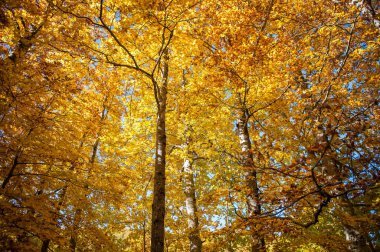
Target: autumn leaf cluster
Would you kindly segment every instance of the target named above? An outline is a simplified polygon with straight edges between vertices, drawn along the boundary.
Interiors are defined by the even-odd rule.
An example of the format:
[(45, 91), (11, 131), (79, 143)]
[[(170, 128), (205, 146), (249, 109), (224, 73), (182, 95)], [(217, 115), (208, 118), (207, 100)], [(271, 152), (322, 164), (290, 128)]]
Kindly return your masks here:
[(264, 246), (267, 251), (376, 251), (380, 245), (379, 191), (380, 139), (379, 81), (380, 77), (380, 7), (378, 1), (314, 1), (308, 0), (224, 1), (206, 0), (202, 1), (40, 0), (2, 0), (0, 4), (0, 241), (0, 251), (147, 251), (150, 247), (152, 205), (155, 195), (155, 171), (157, 167), (160, 119), (164, 114), (165, 138), (165, 251), (189, 251), (189, 243), (200, 240), (204, 251), (250, 251), (255, 246)]

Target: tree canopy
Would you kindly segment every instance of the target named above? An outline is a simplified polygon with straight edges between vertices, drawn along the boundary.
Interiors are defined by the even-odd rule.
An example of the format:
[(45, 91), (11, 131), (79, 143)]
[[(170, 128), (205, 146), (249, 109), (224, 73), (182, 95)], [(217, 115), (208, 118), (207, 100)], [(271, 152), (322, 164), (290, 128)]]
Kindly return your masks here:
[(336, 0), (332, 1), (290, 0), (240, 1), (190, 0), (1, 0), (0, 8), (0, 250), (5, 251), (320, 251), (378, 251), (380, 247), (380, 107), (380, 3), (374, 0)]

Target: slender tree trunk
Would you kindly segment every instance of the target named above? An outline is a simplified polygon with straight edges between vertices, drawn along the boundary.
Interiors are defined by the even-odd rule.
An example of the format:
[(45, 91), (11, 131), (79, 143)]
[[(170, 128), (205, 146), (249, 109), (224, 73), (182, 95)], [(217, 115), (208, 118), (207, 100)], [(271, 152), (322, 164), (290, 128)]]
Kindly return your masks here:
[[(79, 226), (82, 218), (82, 214), (83, 212), (82, 208), (79, 208), (75, 210), (72, 232), (70, 239), (70, 251), (71, 251), (75, 252), (77, 245), (77, 239)], [(99, 147), (100, 141), (100, 137), (101, 127), (96, 134), (96, 140), (92, 148), (92, 151), (90, 161), (90, 165), (88, 179), (91, 175), (91, 173), (96, 160), (96, 155)], [(107, 117), (108, 111), (105, 102), (107, 101), (108, 97), (109, 96), (105, 96), (100, 122), (100, 125)], [(88, 194), (86, 194), (85, 199), (87, 198)]]
[(145, 214), (144, 214), (143, 229), (143, 252), (146, 252), (146, 225)]
[[(194, 172), (191, 158), (189, 158), (193, 155), (189, 153), (189, 148), (191, 143), (191, 134), (192, 130), (190, 125), (184, 120), (184, 124), (186, 125), (185, 135), (187, 135), (186, 133), (189, 132), (190, 136), (186, 136), (184, 150), (187, 156), (184, 160), (182, 169), (183, 173), (182, 179), (183, 185), (183, 190), (186, 198), (185, 199), (186, 210), (187, 212), (189, 237), (190, 252), (198, 252), (202, 251), (202, 242), (200, 236), (200, 231), (198, 218), (197, 211), (197, 207), (195, 191)], [(182, 88), (186, 92), (187, 79), (186, 78), (186, 72), (184, 69), (183, 72)]]
[[(238, 121), (237, 125), (240, 144), (242, 152), (242, 160), (243, 164), (245, 181), (247, 193), (246, 197), (248, 210), (248, 214), (249, 218), (255, 218), (255, 216), (259, 216), (261, 213), (261, 208), (257, 178), (257, 174), (253, 162), (253, 157), (252, 153), (251, 142), (248, 129), (248, 112), (245, 108), (238, 111)], [(265, 243), (264, 238), (260, 235), (254, 230), (254, 226), (252, 226), (252, 251), (265, 251)]]
[(50, 239), (45, 239), (47, 240), (44, 240), (42, 245), (41, 248), (41, 252), (47, 252), (48, 250), (48, 248), (50, 243)]
[(152, 208), (152, 217), (151, 240), (151, 252), (164, 252), (165, 231), (164, 229), (165, 207), (165, 184), (166, 176), (165, 178), (166, 155), (166, 103), (167, 95), (168, 73), (168, 53), (167, 49), (164, 53), (163, 70), (163, 82), (160, 87), (156, 82), (153, 83), (154, 87), (157, 105), (157, 115), (156, 138), (155, 168), (153, 201)]
[[(59, 196), (59, 200), (58, 205), (56, 211), (57, 216), (53, 216), (54, 222), (58, 224), (58, 216), (61, 209), (64, 203), (68, 187), (69, 187), (68, 183), (66, 183), (62, 190), (62, 192)], [(44, 240), (41, 248), (41, 252), (47, 252), (51, 241), (50, 239), (45, 239), (47, 240)], [(84, 134), (80, 143), (78, 151), (83, 147), (84, 142), (85, 134)], [(74, 171), (75, 169), (75, 165), (73, 165), (70, 167), (70, 171)], [(70, 242), (71, 244), (71, 241)]]
[[(70, 251), (71, 251), (75, 252), (77, 245), (77, 235), (79, 227), (82, 217), (82, 212), (83, 212), (82, 208), (78, 208), (75, 210), (73, 224), (70, 240)], [(99, 137), (98, 137), (95, 142), (93, 146), (93, 150), (91, 155), (90, 164), (91, 167), (89, 173), (91, 173), (92, 166), (94, 165), (96, 157), (97, 150), (99, 145)], [(86, 199), (88, 194), (86, 194), (84, 198), (84, 200)]]
[[(46, 240), (42, 240), (41, 252), (47, 252), (48, 250), (49, 245), (50, 241), (49, 239), (44, 239)], [(42, 179), (40, 187), (42, 188), (38, 190), (36, 194), (38, 196), (43, 194), (44, 192), (43, 190), (45, 182), (45, 179)], [(48, 172), (51, 170), (52, 166), (53, 165), (51, 165), (48, 170)]]
[[(12, 165), (6, 177), (5, 177), (1, 186), (2, 189), (6, 189), (5, 188), (14, 174), (14, 170), (15, 170), (18, 164), (18, 158), (19, 160), (21, 153), (22, 155), (23, 147), (23, 141), (22, 141), (19, 147), (18, 147), (13, 160)], [(28, 138), (31, 134), (33, 132), (34, 128), (32, 128), (34, 127), (30, 128), (25, 138)]]
[[(348, 247), (350, 251), (357, 252), (368, 252), (373, 251), (371, 246), (372, 244), (371, 243), (367, 244), (367, 239), (366, 234), (364, 234), (360, 231), (360, 227), (356, 222), (352, 222), (345, 219), (342, 220), (342, 221), (345, 237), (348, 244)], [(348, 212), (350, 216), (355, 217), (357, 214), (354, 207), (353, 208), (352, 202), (345, 195), (342, 199), (343, 205), (343, 209), (347, 212)]]
[[(68, 187), (67, 183), (63, 188), (62, 191), (62, 192), (59, 197), (59, 200), (58, 205), (56, 210), (56, 214), (57, 216), (53, 216), (54, 220), (55, 221), (53, 222), (58, 224), (58, 216), (60, 211), (64, 203), (64, 202)], [(44, 240), (42, 245), (41, 248), (41, 252), (47, 252), (51, 241), (50, 239), (45, 239), (47, 240)], [(70, 168), (73, 170), (74, 168), (75, 167)]]
[[(230, 201), (226, 200), (226, 218), (225, 220), (226, 224), (226, 228), (230, 228), (229, 213), (229, 202)], [(229, 233), (226, 234), (227, 244), (227, 251), (229, 252), (233, 252), (232, 241), (230, 237), (229, 238)], [(229, 191), (228, 194), (230, 193)]]
[(348, 243), (348, 247), (350, 251), (355, 252), (370, 252), (371, 248), (367, 245), (366, 241), (366, 237), (361, 234), (356, 228), (350, 225), (345, 223), (344, 225), (343, 223), (344, 228), (344, 232), (346, 240)]
[(202, 251), (202, 242), (200, 238), (199, 224), (197, 214), (197, 209), (195, 193), (194, 176), (194, 172), (191, 163), (189, 159), (184, 159), (183, 170), (184, 174), (183, 179), (184, 187), (184, 191), (186, 198), (185, 202), (186, 204), (186, 208), (188, 216), (188, 228), (190, 232), (189, 236), (190, 246), (190, 252), (198, 252)]
[[(147, 235), (147, 231), (148, 233), (147, 226), (147, 218), (148, 212), (149, 211), (145, 210), (143, 212), (143, 219), (144, 217), (143, 224), (143, 252), (146, 252), (147, 250), (147, 241), (146, 243)], [(147, 183), (145, 186), (143, 197), (143, 204), (146, 205), (147, 191), (149, 185), (153, 177), (153, 174), (151, 174)]]
[(83, 209), (80, 208), (76, 209), (74, 216), (73, 228), (70, 239), (70, 251), (71, 251), (75, 252), (77, 244), (77, 235), (81, 219), (82, 219), (82, 210)]
[(2, 185), (1, 186), (2, 189), (5, 189), (6, 186), (9, 182), (14, 173), (14, 171), (16, 167), (18, 164), (18, 159), (21, 153), (21, 148), (18, 148), (18, 149), (13, 160), (12, 165), (7, 175), (3, 181)]

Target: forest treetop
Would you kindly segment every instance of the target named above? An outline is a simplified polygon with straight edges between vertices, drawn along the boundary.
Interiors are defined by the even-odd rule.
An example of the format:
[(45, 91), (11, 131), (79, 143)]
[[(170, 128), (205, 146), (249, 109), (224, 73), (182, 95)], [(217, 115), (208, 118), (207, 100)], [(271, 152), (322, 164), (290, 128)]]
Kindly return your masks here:
[(379, 192), (379, 157), (380, 3), (373, 0), (298, 1), (292, 0), (239, 1), (235, 0), (160, 1), (74, 0), (2, 0), (0, 4), (0, 165), (0, 248), (5, 251), (317, 251), (377, 251), (380, 245)]

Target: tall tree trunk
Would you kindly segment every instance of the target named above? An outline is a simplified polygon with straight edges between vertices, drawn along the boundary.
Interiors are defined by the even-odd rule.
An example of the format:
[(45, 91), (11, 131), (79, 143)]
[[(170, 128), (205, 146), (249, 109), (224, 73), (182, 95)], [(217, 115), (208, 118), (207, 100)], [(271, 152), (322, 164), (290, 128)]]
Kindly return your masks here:
[[(78, 207), (75, 211), (74, 216), (72, 229), (70, 239), (70, 251), (75, 252), (77, 245), (77, 239), (79, 226), (82, 219), (82, 215), (83, 209)], [(90, 161), (90, 167), (89, 172), (90, 174), (92, 170), (92, 166), (94, 165), (96, 159), (96, 155), (100, 140), (98, 135), (97, 138), (93, 146)], [(86, 199), (88, 195), (87, 192), (83, 200), (87, 200)]]
[(366, 237), (359, 232), (355, 227), (349, 224), (345, 223), (343, 224), (345, 237), (348, 243), (348, 247), (350, 251), (355, 252), (370, 252), (371, 248), (367, 245), (366, 241)]
[(18, 161), (19, 157), (20, 156), (22, 151), (21, 147), (19, 147), (15, 154), (14, 158), (13, 159), (12, 165), (7, 174), (1, 186), (2, 189), (5, 189), (6, 186), (9, 182), (14, 173), (14, 171), (17, 165), (18, 165)]
[[(230, 201), (226, 200), (226, 218), (225, 220), (226, 224), (226, 228), (230, 228), (229, 213), (229, 202)], [(232, 245), (232, 239), (229, 237), (229, 233), (226, 234), (227, 244), (227, 250), (228, 252), (232, 252), (234, 251)], [(227, 193), (230, 194), (230, 191)]]
[(192, 165), (189, 159), (185, 158), (183, 166), (183, 171), (184, 175), (183, 178), (184, 187), (184, 191), (186, 198), (185, 202), (186, 204), (186, 208), (188, 216), (188, 229), (190, 233), (189, 235), (190, 249), (191, 252), (198, 252), (202, 251), (202, 242), (200, 238), (199, 224), (197, 214), (197, 209), (195, 193), (194, 177), (194, 173)]
[(164, 228), (165, 208), (165, 184), (166, 176), (165, 178), (166, 155), (166, 105), (167, 95), (168, 73), (168, 52), (166, 48), (164, 53), (163, 68), (163, 81), (160, 87), (157, 82), (153, 82), (157, 106), (157, 115), (156, 138), (155, 167), (153, 200), (152, 209), (151, 247), (151, 252), (163, 252), (164, 248), (165, 232)]
[(80, 208), (76, 209), (74, 216), (72, 234), (71, 232), (70, 243), (70, 251), (75, 252), (77, 244), (77, 235), (81, 219), (82, 219), (82, 210), (83, 209)]
[[(182, 169), (183, 175), (182, 174), (183, 190), (186, 198), (185, 200), (186, 210), (187, 212), (189, 237), (190, 252), (198, 252), (202, 251), (202, 242), (200, 237), (200, 233), (198, 217), (197, 212), (197, 206), (195, 192), (194, 172), (192, 164), (193, 159), (191, 158), (192, 154), (189, 151), (190, 146), (192, 139), (191, 135), (192, 129), (191, 127), (185, 119), (183, 123), (186, 125), (185, 136), (186, 134), (185, 141), (184, 150), (187, 156), (184, 160)], [(184, 69), (183, 72), (182, 89), (186, 92), (187, 79), (186, 78), (186, 72)], [(190, 136), (187, 136), (186, 132), (190, 132)]]
[[(252, 153), (251, 142), (248, 129), (248, 111), (242, 108), (238, 112), (238, 121), (237, 125), (240, 144), (242, 152), (242, 161), (244, 170), (244, 174), (246, 187), (246, 196), (248, 211), (248, 217), (252, 219), (261, 214), (261, 208), (257, 178), (257, 174), (253, 162), (253, 157)], [(265, 251), (265, 242), (263, 237), (254, 230), (254, 226), (252, 226), (252, 251)]]
[[(360, 224), (351, 220), (348, 220), (344, 218), (343, 217), (342, 221), (346, 242), (348, 243), (348, 247), (350, 251), (357, 252), (368, 252), (373, 251), (372, 248), (371, 243), (367, 244), (367, 239), (366, 234), (361, 231), (360, 228)], [(357, 215), (357, 211), (355, 211), (355, 208), (350, 200), (347, 196), (343, 196), (342, 199), (343, 204), (341, 204), (343, 207), (344, 211), (346, 211), (352, 217), (358, 216)]]
[[(58, 216), (61, 209), (64, 203), (64, 202), (69, 185), (67, 182), (63, 188), (62, 189), (62, 193), (59, 195), (58, 200), (59, 198), (58, 205), (55, 212), (57, 216), (53, 216), (54, 223), (58, 224)], [(46, 252), (49, 250), (49, 246), (51, 241), (50, 239), (45, 239), (41, 247), (41, 252)], [(85, 133), (82, 137), (82, 139), (79, 145), (78, 151), (83, 147), (85, 135)], [(72, 171), (72, 173), (75, 169), (75, 165), (74, 164), (70, 167), (70, 171)], [(70, 244), (71, 246), (71, 242), (70, 240)], [(49, 170), (51, 168), (50, 166)]]
[(1, 186), (2, 189), (6, 189), (5, 188), (14, 174), (14, 172), (18, 164), (18, 161), (23, 150), (23, 143), (27, 137), (28, 138), (30, 136), (34, 129), (33, 127), (31, 128), (30, 128), (24, 140), (20, 143), (19, 147), (18, 147), (12, 162), (12, 165), (3, 181), (2, 185)]
[(44, 240), (42, 245), (41, 248), (41, 252), (47, 252), (49, 247), (50, 241), (50, 239), (45, 239), (47, 240)]
[[(105, 96), (103, 103), (103, 107), (100, 120), (100, 127), (96, 134), (96, 140), (92, 147), (92, 151), (90, 159), (90, 166), (88, 174), (88, 179), (90, 178), (96, 159), (96, 157), (100, 142), (101, 124), (105, 121), (107, 117), (108, 111), (106, 104), (107, 100), (108, 100), (108, 96)], [(72, 231), (70, 239), (70, 251), (71, 251), (75, 252), (77, 245), (77, 239), (79, 226), (82, 219), (82, 215), (83, 211), (82, 208), (78, 208), (75, 212), (74, 217)], [(86, 199), (88, 195), (89, 194), (86, 194), (84, 199)]]
[(146, 252), (146, 225), (145, 214), (144, 214), (143, 229), (143, 252)]
[[(50, 241), (49, 239), (43, 239), (42, 242), (41, 250), (39, 251), (43, 252), (47, 252), (48, 250), (49, 245)], [(40, 186), (42, 188), (38, 190), (36, 194), (38, 196), (43, 194), (44, 192), (43, 190), (45, 182), (46, 182), (45, 179), (42, 178)], [(48, 170), (49, 173), (50, 171), (53, 166), (54, 165), (51, 165)]]
[(164, 251), (164, 228), (165, 206), (165, 172), (166, 158), (165, 160), (166, 152), (166, 143), (165, 120), (165, 108), (160, 106), (157, 117), (156, 147), (155, 169), (154, 184), (154, 192), (152, 208), (151, 251), (154, 252), (160, 252)]
[[(64, 203), (68, 187), (68, 184), (66, 184), (62, 189), (62, 191), (60, 195), (59, 196), (59, 201), (55, 212), (57, 216), (53, 216), (54, 223), (58, 224), (58, 216), (61, 209)], [(46, 252), (49, 250), (49, 246), (51, 241), (50, 239), (45, 239), (41, 247), (41, 252)], [(72, 168), (69, 170), (73, 170), (75, 169), (73, 165)]]

